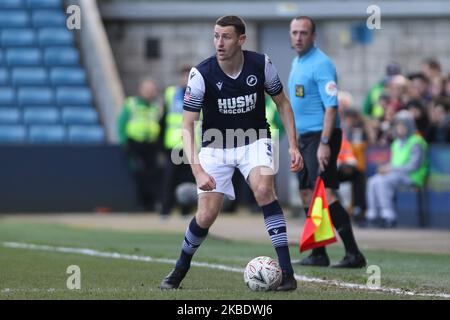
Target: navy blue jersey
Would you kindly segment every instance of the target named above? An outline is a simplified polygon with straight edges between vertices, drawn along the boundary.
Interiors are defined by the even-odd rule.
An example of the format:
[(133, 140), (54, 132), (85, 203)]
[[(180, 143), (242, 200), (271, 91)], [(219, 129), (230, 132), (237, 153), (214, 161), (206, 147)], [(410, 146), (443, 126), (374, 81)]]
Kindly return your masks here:
[(270, 137), (269, 125), (266, 120), (265, 109), (265, 92), (272, 96), (278, 95), (283, 89), (282, 85), (275, 67), (267, 56), (249, 51), (243, 51), (244, 57), (244, 62), (242, 70), (236, 78), (229, 77), (220, 67), (215, 56), (208, 58), (192, 69), (190, 73), (183, 106), (184, 110), (194, 112), (203, 112), (202, 129), (203, 135), (202, 146), (217, 146), (211, 144), (215, 136), (214, 132), (220, 131), (225, 138), (227, 129), (248, 131), (248, 129), (265, 130), (266, 137)]

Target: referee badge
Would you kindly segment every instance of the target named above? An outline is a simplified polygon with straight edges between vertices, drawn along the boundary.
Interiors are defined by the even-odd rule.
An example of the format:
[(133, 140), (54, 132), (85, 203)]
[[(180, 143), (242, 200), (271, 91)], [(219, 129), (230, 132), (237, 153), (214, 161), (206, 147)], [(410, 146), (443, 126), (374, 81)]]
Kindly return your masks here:
[(303, 98), (304, 96), (304, 86), (302, 85), (295, 85), (295, 93), (296, 97), (298, 97)]

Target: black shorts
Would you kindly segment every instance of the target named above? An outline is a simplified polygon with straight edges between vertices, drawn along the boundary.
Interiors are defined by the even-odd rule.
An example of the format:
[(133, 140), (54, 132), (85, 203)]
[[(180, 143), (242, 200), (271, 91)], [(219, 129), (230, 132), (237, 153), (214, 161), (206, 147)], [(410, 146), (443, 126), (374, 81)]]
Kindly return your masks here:
[[(317, 156), (317, 152), (321, 138), (322, 132), (311, 132), (300, 136), (299, 143), (300, 151), (304, 161), (304, 168), (298, 173), (299, 185), (299, 190), (308, 189), (314, 189), (315, 183), (318, 175), (319, 167)], [(339, 189), (339, 180), (337, 168), (337, 158), (340, 150), (342, 138), (342, 133), (341, 129), (335, 129), (332, 134), (329, 141), (331, 152), (330, 160), (324, 172), (321, 173), (321, 177), (324, 182), (325, 188), (335, 189)]]

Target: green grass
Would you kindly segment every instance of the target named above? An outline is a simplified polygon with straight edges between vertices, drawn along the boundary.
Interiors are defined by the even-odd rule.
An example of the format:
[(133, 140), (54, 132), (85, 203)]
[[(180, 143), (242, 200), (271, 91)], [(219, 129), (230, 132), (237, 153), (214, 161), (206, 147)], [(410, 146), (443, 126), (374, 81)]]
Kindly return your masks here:
[[(160, 281), (172, 268), (171, 264), (131, 261), (74, 254), (11, 248), (0, 245), (0, 299), (208, 299), (252, 299), (262, 300), (281, 299), (285, 300), (296, 299), (430, 299), (426, 297), (413, 297), (361, 290), (348, 289), (323, 284), (299, 282), (299, 288), (295, 292), (283, 293), (268, 292), (264, 293), (252, 292), (245, 287), (242, 274), (199, 267), (192, 267), (182, 285), (184, 289), (172, 291), (161, 291), (157, 288)], [(22, 223), (0, 220), (0, 242), (21, 242), (46, 245), (96, 249), (96, 250), (162, 258), (177, 259), (183, 234), (122, 232), (76, 228), (57, 225)], [(378, 265), (381, 269), (381, 287), (391, 287), (427, 293), (450, 292), (450, 276), (447, 269), (450, 264), (450, 255), (403, 253), (386, 251), (366, 250), (365, 252), (369, 264)], [(249, 260), (260, 255), (276, 256), (271, 245), (231, 241), (209, 237), (197, 252), (194, 261), (223, 264), (228, 266), (243, 268)], [(366, 284), (368, 276), (365, 269), (351, 270), (343, 270), (328, 268), (310, 268), (294, 266), (297, 274), (331, 280), (336, 280), (360, 284)], [(81, 270), (81, 290), (70, 290), (65, 286), (69, 275), (65, 272), (69, 265), (78, 265)], [(343, 249), (338, 245), (331, 245), (328, 251), (332, 260), (337, 261), (342, 257)], [(300, 258), (297, 248), (291, 246), (291, 252), (294, 260)]]

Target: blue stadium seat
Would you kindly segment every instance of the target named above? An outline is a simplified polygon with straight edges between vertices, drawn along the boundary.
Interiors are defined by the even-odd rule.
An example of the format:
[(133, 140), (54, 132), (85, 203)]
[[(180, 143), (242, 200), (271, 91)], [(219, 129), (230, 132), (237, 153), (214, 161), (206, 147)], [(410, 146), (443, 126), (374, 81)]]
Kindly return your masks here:
[(45, 68), (39, 68), (16, 68), (12, 69), (11, 76), (11, 80), (12, 84), (17, 86), (28, 85), (48, 85), (48, 79), (47, 72)]
[(29, 128), (29, 133), (28, 138), (30, 142), (35, 143), (60, 143), (65, 142), (66, 138), (66, 131), (64, 126), (60, 125), (31, 125)]
[(8, 85), (9, 83), (9, 73), (8, 69), (4, 68), (0, 68), (0, 85)]
[(45, 65), (50, 66), (78, 66), (79, 60), (79, 53), (75, 48), (71, 47), (66, 47), (64, 48), (46, 48), (44, 51), (44, 59)]
[(7, 107), (0, 107), (0, 124), (16, 124), (20, 123), (21, 117), (21, 111), (19, 108)]
[(36, 48), (22, 48), (18, 49), (14, 48), (15, 49), (8, 49), (6, 52), (6, 61), (7, 65), (12, 66), (37, 66), (41, 65), (42, 61), (42, 55), (40, 50)]
[(57, 68), (52, 68), (50, 72), (50, 80), (53, 85), (58, 86), (71, 85), (86, 86), (86, 74), (84, 70), (80, 68), (63, 68), (59, 67)]
[(2, 10), (4, 11), (0, 11), (0, 28), (19, 28), (28, 27), (30, 24), (29, 16), (27, 11), (23, 10)]
[(63, 12), (64, 11), (58, 10), (36, 10), (32, 12), (31, 20), (34, 27), (66, 27), (66, 17)]
[(3, 29), (0, 34), (0, 42), (3, 47), (9, 47), (30, 46), (34, 46), (37, 44), (35, 31), (32, 29)]
[(69, 126), (68, 133), (68, 139), (70, 143), (105, 143), (105, 134), (103, 129), (101, 126), (91, 125), (73, 125)]
[(73, 33), (68, 30), (64, 28), (43, 28), (38, 31), (38, 38), (40, 46), (74, 46), (74, 37)]
[(54, 96), (53, 91), (49, 88), (23, 87), (18, 89), (17, 97), (18, 101), (21, 106), (26, 105), (52, 105), (54, 102)]
[(3, 0), (1, 1), (0, 2), (0, 9), (21, 9), (25, 8), (25, 1), (23, 0)]
[(41, 107), (33, 107), (31, 108), (25, 108), (23, 112), (23, 117), (24, 123), (29, 125), (34, 124), (55, 124), (59, 123), (60, 117), (59, 108)]
[(3, 106), (14, 105), (16, 101), (16, 97), (14, 88), (10, 87), (0, 87), (0, 106)]
[(96, 109), (92, 108), (82, 107), (62, 107), (62, 122), (67, 125), (88, 124), (86, 125), (93, 124), (98, 124), (98, 115)]
[(38, 8), (61, 8), (61, 0), (27, 0), (27, 4), (29, 8), (37, 9)]
[(57, 104), (61, 106), (64, 105), (90, 105), (92, 101), (92, 94), (89, 88), (85, 87), (58, 87), (56, 90), (56, 98)]
[(21, 125), (0, 125), (0, 142), (1, 144), (8, 143), (21, 143), (25, 142), (26, 138), (26, 130), (25, 126)]

